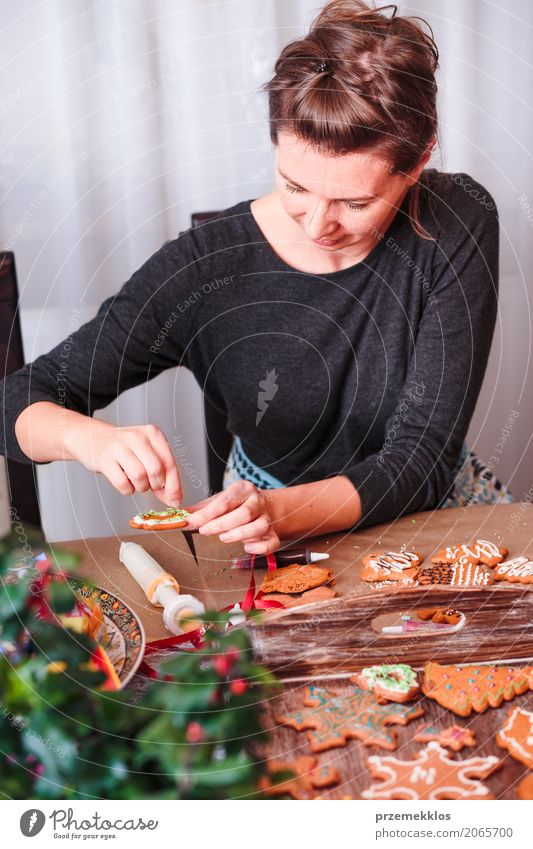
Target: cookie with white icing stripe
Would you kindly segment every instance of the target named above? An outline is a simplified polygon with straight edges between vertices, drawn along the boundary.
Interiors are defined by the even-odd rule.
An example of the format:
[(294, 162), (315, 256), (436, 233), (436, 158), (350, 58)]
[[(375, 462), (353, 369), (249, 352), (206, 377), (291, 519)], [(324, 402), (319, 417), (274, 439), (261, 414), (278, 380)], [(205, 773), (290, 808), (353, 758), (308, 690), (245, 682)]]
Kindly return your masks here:
[(489, 541), (478, 539), (469, 545), (463, 544), (453, 546), (441, 549), (442, 550), (430, 558), (433, 563), (451, 563), (461, 559), (464, 561), (468, 560), (473, 563), (482, 563), (488, 566), (495, 566), (503, 560), (508, 554), (508, 549), (497, 545)]
[(484, 565), (477, 563), (473, 563), (466, 559), (462, 558), (451, 564), (452, 570), (450, 585), (461, 586), (486, 586), (494, 583), (494, 577)]
[(503, 562), (496, 567), (494, 572), (494, 576), (497, 581), (507, 581), (513, 583), (517, 583), (528, 584), (533, 583), (533, 561), (526, 556), (519, 556)]
[(389, 581), (414, 582), (418, 576), (419, 567), (423, 560), (422, 556), (416, 552), (402, 549), (398, 552), (375, 552), (362, 557), (361, 579), (368, 582)]

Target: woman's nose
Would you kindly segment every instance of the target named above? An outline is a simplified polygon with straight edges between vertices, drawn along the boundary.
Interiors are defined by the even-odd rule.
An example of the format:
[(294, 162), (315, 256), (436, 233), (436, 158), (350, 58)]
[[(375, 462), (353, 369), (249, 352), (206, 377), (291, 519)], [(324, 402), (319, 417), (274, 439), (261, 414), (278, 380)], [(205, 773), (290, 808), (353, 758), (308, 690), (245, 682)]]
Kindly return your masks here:
[(308, 236), (313, 239), (317, 239), (325, 237), (334, 232), (337, 226), (337, 222), (331, 220), (330, 211), (330, 204), (326, 201), (318, 201), (313, 204), (308, 214), (306, 224), (306, 228)]

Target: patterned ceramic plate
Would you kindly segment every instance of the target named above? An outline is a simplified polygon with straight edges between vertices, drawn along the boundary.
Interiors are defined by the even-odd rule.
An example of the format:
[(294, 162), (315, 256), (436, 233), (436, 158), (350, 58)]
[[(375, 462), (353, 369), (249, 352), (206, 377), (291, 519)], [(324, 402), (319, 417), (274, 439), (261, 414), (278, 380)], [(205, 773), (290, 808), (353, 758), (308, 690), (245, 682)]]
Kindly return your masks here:
[(68, 581), (77, 597), (83, 602), (90, 599), (100, 607), (104, 615), (104, 621), (94, 636), (106, 651), (117, 672), (123, 687), (130, 681), (142, 660), (145, 648), (145, 633), (141, 622), (133, 611), (118, 597), (109, 591), (97, 586), (91, 587), (76, 578), (69, 577)]

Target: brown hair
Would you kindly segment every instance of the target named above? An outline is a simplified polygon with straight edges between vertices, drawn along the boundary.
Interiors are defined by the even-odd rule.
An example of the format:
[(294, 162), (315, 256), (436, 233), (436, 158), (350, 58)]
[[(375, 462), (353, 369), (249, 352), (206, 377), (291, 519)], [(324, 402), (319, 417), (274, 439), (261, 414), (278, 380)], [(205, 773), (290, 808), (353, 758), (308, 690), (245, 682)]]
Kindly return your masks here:
[[(274, 77), (263, 86), (269, 97), (270, 137), (276, 146), (279, 131), (288, 131), (333, 155), (367, 150), (389, 163), (391, 173), (408, 173), (417, 166), (438, 130), (436, 103), (437, 87), (435, 77), (439, 57), (431, 28), (427, 34), (419, 23), (423, 19), (398, 16), (396, 4), (373, 8), (360, 0), (329, 0), (313, 22), (308, 35), (285, 46), (276, 63)], [(420, 182), (410, 188), (409, 215), (415, 231), (424, 238), (431, 238), (420, 223)]]

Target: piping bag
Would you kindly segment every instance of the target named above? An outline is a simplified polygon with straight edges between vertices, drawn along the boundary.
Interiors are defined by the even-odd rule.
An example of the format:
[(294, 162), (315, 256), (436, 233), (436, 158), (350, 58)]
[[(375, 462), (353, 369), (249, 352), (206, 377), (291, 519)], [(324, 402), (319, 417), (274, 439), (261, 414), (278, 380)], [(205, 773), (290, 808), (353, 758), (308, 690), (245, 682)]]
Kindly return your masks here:
[[(199, 623), (190, 618), (205, 614), (205, 606), (194, 596), (180, 593), (179, 583), (175, 577), (164, 570), (156, 560), (140, 545), (136, 543), (123, 541), (120, 546), (119, 553), (119, 559), (143, 590), (149, 602), (163, 608), (163, 621), (166, 628), (173, 634), (179, 636), (199, 629)], [(196, 555), (193, 549), (192, 553), (198, 563)]]

